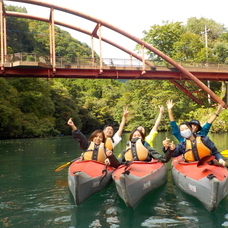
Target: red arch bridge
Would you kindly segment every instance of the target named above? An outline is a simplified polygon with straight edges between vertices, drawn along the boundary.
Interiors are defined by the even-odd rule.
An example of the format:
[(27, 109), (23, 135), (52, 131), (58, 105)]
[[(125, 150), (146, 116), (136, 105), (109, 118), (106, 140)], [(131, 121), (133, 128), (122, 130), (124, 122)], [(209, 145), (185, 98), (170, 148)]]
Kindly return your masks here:
[[(199, 104), (204, 105), (202, 98), (209, 97), (212, 104), (214, 102), (222, 104), (226, 109), (228, 101), (224, 101), (211, 90), (203, 81), (222, 81), (225, 89), (227, 87), (228, 75), (228, 65), (189, 63), (178, 63), (154, 47), (140, 39), (106, 22), (82, 13), (75, 10), (35, 0), (7, 0), (13, 2), (17, 2), (31, 4), (38, 7), (44, 7), (50, 9), (49, 18), (41, 17), (18, 12), (6, 11), (4, 5), (5, 0), (0, 0), (1, 13), (0, 17), (1, 43), (1, 66), (0, 77), (28, 77), (51, 78), (79, 78), (102, 79), (135, 79), (158, 80), (168, 80), (181, 90), (194, 101)], [(32, 53), (23, 53), (7, 54), (7, 32), (6, 23), (7, 17), (16, 17), (25, 18), (42, 21), (49, 23), (50, 56), (45, 57)], [(62, 26), (85, 34), (91, 37), (92, 55), (90, 59), (78, 59), (76, 63), (72, 64), (68, 64), (60, 58), (56, 57), (55, 52), (55, 25)], [(105, 28), (117, 33), (133, 41), (141, 46), (142, 50), (140, 55), (103, 36), (100, 28)], [(54, 11), (59, 11), (90, 21), (93, 25), (92, 31), (83, 29), (74, 25), (55, 20)], [(106, 59), (102, 58), (102, 45), (104, 42), (129, 54), (129, 59)], [(166, 64), (162, 66), (156, 65), (152, 62), (147, 60), (144, 55), (145, 50), (150, 51), (162, 58)], [(99, 59), (95, 59), (93, 45), (94, 39), (99, 40)]]

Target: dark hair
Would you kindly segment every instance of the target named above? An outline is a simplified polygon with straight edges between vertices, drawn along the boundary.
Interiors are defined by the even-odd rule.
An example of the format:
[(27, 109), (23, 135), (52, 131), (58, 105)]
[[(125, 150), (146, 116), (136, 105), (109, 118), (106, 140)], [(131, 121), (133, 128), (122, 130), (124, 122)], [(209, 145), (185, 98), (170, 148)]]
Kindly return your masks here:
[(141, 131), (136, 128), (137, 129), (135, 129), (130, 133), (129, 140), (131, 140), (133, 136), (133, 135), (137, 130), (139, 132), (143, 140), (145, 139), (145, 135), (141, 132), (143, 131)]
[(195, 119), (192, 119), (190, 122), (191, 126), (193, 124), (198, 126), (198, 130), (196, 131), (200, 131), (202, 128), (199, 121)]
[(180, 122), (179, 128), (181, 125), (185, 125), (188, 126), (189, 129), (192, 130), (192, 127), (190, 123), (191, 122), (185, 121), (181, 123)]
[(105, 140), (105, 136), (102, 130), (100, 129), (98, 129), (93, 132), (92, 133), (89, 138), (88, 141), (91, 141), (89, 142), (93, 141), (93, 140), (97, 135), (97, 134), (101, 133), (103, 137), (102, 143), (103, 142), (104, 144)]
[(104, 126), (103, 129), (104, 130), (108, 127), (112, 127), (114, 131), (114, 126), (110, 124), (108, 124)]

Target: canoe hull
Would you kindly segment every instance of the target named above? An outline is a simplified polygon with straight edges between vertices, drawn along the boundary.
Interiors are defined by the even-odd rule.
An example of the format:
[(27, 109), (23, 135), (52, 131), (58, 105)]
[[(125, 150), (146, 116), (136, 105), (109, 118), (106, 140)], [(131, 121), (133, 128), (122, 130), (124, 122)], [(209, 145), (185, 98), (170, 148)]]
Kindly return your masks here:
[(218, 206), (221, 200), (227, 195), (228, 191), (228, 173), (226, 168), (224, 167), (217, 166), (206, 164), (202, 168), (197, 167), (197, 162), (187, 163), (183, 162), (181, 156), (173, 159), (172, 164), (172, 176), (175, 184), (184, 192), (198, 199), (204, 206), (208, 211), (214, 211)]
[[(71, 164), (68, 170), (68, 185), (71, 193), (72, 193), (75, 203), (78, 205), (82, 204), (83, 202), (96, 193), (102, 190), (110, 184), (112, 180), (112, 174), (114, 170), (114, 168), (107, 166), (107, 170), (104, 164), (94, 161), (90, 160), (92, 161), (76, 161)], [(103, 171), (105, 170), (108, 172)]]
[(154, 190), (159, 187), (166, 182), (167, 178), (167, 168), (166, 164), (158, 162), (141, 162), (133, 161), (130, 165), (125, 171), (126, 166), (122, 165), (115, 170), (112, 176), (115, 183), (116, 188), (119, 195), (123, 200), (127, 206), (131, 208), (135, 208), (142, 198), (150, 192)]

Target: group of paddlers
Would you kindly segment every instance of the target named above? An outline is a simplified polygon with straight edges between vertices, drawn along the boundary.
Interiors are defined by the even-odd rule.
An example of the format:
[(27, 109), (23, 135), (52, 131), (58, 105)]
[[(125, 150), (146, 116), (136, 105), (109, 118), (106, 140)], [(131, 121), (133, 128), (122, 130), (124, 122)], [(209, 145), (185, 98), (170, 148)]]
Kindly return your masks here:
[(178, 126), (174, 118), (172, 111), (174, 104), (171, 99), (166, 102), (168, 111), (172, 133), (180, 143), (176, 145), (167, 138), (163, 141), (163, 154), (156, 151), (153, 147), (153, 143), (154, 139), (158, 133), (158, 130), (164, 110), (164, 106), (159, 106), (160, 111), (154, 126), (145, 138), (145, 128), (142, 126), (135, 128), (131, 133), (125, 149), (122, 152), (120, 156), (116, 157), (113, 152), (115, 146), (122, 140), (121, 136), (125, 126), (128, 114), (128, 110), (124, 108), (122, 119), (118, 130), (114, 135), (114, 128), (110, 125), (106, 125), (102, 130), (100, 129), (93, 131), (88, 140), (85, 136), (76, 126), (71, 117), (68, 121), (68, 125), (71, 126), (73, 138), (75, 138), (84, 152), (81, 154), (82, 160), (95, 160), (102, 163), (108, 164), (116, 168), (122, 163), (133, 161), (149, 161), (156, 159), (161, 162), (168, 162), (172, 157), (176, 157), (182, 154), (184, 161), (189, 162), (198, 161), (202, 158), (212, 154), (221, 165), (225, 166), (226, 164), (222, 156), (214, 144), (207, 135), (214, 120), (216, 119), (223, 109), (222, 105), (219, 105), (216, 111), (203, 127), (198, 120), (194, 119), (190, 121), (184, 121)]

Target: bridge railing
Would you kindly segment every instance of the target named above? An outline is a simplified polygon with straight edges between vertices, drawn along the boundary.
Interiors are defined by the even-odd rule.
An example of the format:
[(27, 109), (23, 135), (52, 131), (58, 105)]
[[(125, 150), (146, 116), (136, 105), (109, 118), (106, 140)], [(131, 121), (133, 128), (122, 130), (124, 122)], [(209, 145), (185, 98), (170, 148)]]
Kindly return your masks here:
[[(95, 59), (89, 58), (78, 58), (72, 61), (73, 60), (70, 61), (63, 57), (56, 57), (56, 67), (64, 68), (82, 68), (86, 67), (99, 68), (100, 66), (100, 59), (98, 58), (93, 58)], [(127, 68), (142, 68), (143, 65), (141, 61), (136, 59), (125, 59), (107, 58), (103, 58), (102, 61), (102, 67), (107, 68), (105, 67), (112, 68), (118, 67)]]
[[(90, 58), (80, 57), (72, 59), (70, 59), (66, 57), (62, 57), (56, 56), (55, 61), (56, 59), (56, 67), (61, 68), (89, 68), (87, 67), (95, 68), (99, 68), (100, 66), (100, 59), (98, 58)], [(52, 65), (51, 61), (49, 56), (43, 56), (38, 54), (30, 53), (15, 53), (13, 54), (8, 54), (5, 59), (5, 62), (8, 63), (21, 62), (25, 63), (40, 62), (48, 65)], [(102, 61), (102, 66), (105, 67), (122, 67), (129, 68), (133, 67), (142, 68), (142, 64), (143, 65), (141, 61), (136, 59), (125, 59), (107, 58), (103, 58)]]
[[(85, 68), (100, 69), (100, 58), (93, 58), (95, 59), (90, 58), (78, 57), (79, 58), (70, 59), (66, 57), (62, 57), (56, 56), (56, 68)], [(22, 52), (24, 53), (20, 53), (8, 54), (5, 58), (5, 63), (9, 64), (13, 64), (15, 62), (23, 62), (24, 66), (27, 63), (37, 63), (37, 62), (45, 64), (48, 67), (52, 66), (49, 56), (44, 56), (39, 54), (33, 53), (26, 53)], [(102, 58), (102, 67), (105, 68), (112, 69), (119, 68), (128, 69), (132, 68), (141, 70), (144, 64), (140, 60), (136, 59), (128, 59), (106, 58)], [(207, 69), (208, 70), (215, 69), (216, 71), (228, 69), (228, 64), (210, 63), (205, 63), (189, 62), (177, 62), (182, 66), (191, 70)], [(155, 62), (149, 61), (152, 63), (158, 68), (169, 68), (167, 69), (173, 68), (173, 66), (164, 61), (153, 61)], [(145, 66), (146, 71), (152, 68), (146, 65)]]
[(40, 62), (50, 64), (50, 58), (46, 56), (43, 56), (39, 54), (33, 53), (23, 53), (23, 52), (21, 53), (7, 54), (6, 58), (5, 59), (6, 62), (8, 63), (12, 63), (17, 61), (24, 62)]
[(215, 67), (219, 68), (226, 67), (227, 69), (228, 65), (228, 64), (220, 63), (216, 63), (200, 62), (191, 62), (185, 61), (187, 62), (177, 62), (181, 65), (185, 67), (192, 68), (215, 68)]

